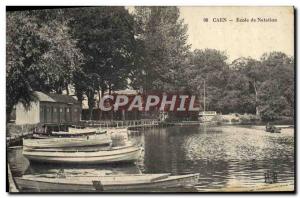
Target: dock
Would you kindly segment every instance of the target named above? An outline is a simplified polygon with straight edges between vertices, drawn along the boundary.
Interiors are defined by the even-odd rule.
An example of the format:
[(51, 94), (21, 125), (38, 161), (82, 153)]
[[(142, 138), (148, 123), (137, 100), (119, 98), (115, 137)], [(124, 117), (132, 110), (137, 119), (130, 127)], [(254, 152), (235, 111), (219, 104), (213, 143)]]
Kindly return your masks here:
[(172, 122), (174, 126), (197, 126), (201, 124), (199, 121), (182, 121), (178, 122)]
[(20, 129), (8, 134), (6, 138), (7, 146), (13, 146), (22, 145), (22, 140), (23, 138), (32, 136), (34, 133), (43, 131), (45, 132), (61, 130), (66, 131), (69, 126), (82, 127), (89, 127), (107, 129), (124, 129), (132, 131), (134, 134), (136, 131), (145, 130), (153, 128), (163, 128), (173, 126), (197, 126), (201, 124), (199, 121), (182, 121), (166, 122), (160, 121), (156, 119), (142, 119), (140, 120), (126, 120), (122, 121), (116, 120), (82, 120), (78, 123), (70, 124), (45, 124), (41, 126), (32, 126), (31, 128), (25, 127), (21, 125), (19, 127)]
[(114, 120), (108, 121), (101, 121), (91, 120), (81, 121), (81, 124), (86, 127), (91, 127), (110, 128), (146, 128), (155, 127), (159, 126), (159, 121), (155, 119), (143, 119), (141, 120), (130, 120), (118, 121)]

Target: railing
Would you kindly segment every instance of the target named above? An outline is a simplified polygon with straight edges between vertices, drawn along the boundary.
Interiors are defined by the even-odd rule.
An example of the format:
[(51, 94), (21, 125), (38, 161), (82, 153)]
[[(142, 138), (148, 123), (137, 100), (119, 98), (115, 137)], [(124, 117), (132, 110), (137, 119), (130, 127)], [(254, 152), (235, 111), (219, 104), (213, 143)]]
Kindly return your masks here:
[(134, 120), (116, 121), (97, 121), (93, 120), (85, 121), (81, 121), (81, 123), (85, 126), (95, 126), (103, 128), (115, 127), (119, 128), (128, 127), (147, 126), (155, 126), (159, 124), (158, 120), (148, 119), (144, 119), (142, 120)]

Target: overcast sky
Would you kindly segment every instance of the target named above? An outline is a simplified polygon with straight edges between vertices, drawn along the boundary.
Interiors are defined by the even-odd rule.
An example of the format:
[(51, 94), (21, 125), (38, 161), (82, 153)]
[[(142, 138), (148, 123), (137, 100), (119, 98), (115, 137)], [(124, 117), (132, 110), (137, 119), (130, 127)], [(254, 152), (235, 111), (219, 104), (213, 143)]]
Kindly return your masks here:
[[(242, 56), (247, 57), (249, 56), (258, 59), (264, 52), (277, 51), (281, 51), (291, 56), (294, 54), (294, 42), (293, 9), (292, 7), (180, 7), (181, 16), (188, 25), (188, 31), (189, 37), (188, 42), (192, 45), (192, 49), (197, 49), (212, 48), (225, 51), (231, 61)], [(277, 22), (238, 22), (240, 23), (235, 22), (237, 17), (250, 19), (260, 17), (277, 19)], [(213, 18), (227, 18), (227, 22), (212, 22)], [(204, 22), (202, 18), (208, 18), (210, 22)], [(228, 21), (231, 18), (233, 22)]]

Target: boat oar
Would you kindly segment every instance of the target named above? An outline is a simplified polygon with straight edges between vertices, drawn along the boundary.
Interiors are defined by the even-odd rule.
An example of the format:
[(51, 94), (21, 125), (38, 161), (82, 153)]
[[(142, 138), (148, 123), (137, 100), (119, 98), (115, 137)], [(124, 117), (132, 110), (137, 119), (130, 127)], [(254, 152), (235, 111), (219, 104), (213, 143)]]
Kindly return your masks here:
[(104, 188), (101, 182), (102, 181), (96, 181), (94, 180), (92, 181), (93, 185), (94, 186), (96, 191), (100, 192), (104, 191)]

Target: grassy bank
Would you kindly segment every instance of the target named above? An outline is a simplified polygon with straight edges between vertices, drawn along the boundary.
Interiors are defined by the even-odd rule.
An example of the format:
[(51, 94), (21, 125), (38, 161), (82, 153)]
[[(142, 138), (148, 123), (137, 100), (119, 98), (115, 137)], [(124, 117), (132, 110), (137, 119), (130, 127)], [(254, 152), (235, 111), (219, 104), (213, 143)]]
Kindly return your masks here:
[(294, 123), (294, 121), (292, 117), (285, 117), (283, 116), (276, 120), (269, 121), (267, 120), (262, 120), (259, 116), (252, 114), (245, 114), (231, 113), (233, 114), (222, 115), (218, 115), (213, 118), (213, 121), (217, 122), (219, 124), (265, 124), (269, 122), (270, 124), (283, 125), (293, 125)]

